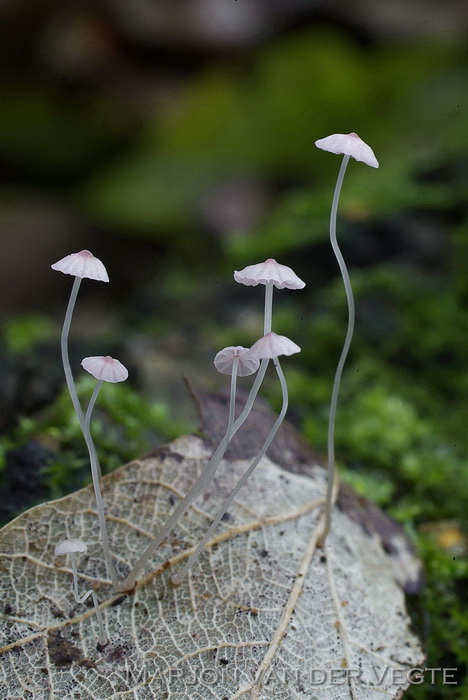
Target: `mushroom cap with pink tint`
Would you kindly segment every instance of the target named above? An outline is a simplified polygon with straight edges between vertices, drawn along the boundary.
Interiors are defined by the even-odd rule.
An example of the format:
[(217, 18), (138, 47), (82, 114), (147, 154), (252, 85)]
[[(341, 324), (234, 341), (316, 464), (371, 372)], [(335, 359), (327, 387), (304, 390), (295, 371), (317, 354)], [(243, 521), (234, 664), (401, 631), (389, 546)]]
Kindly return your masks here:
[(114, 383), (120, 382), (126, 380), (128, 377), (128, 371), (122, 363), (115, 359), (109, 356), (96, 356), (84, 358), (81, 363), (82, 367), (98, 380)]
[(269, 332), (257, 341), (250, 349), (249, 354), (253, 357), (260, 359), (272, 359), (282, 355), (291, 355), (301, 351), (301, 348), (295, 343), (286, 337), (273, 332)]
[(77, 253), (70, 254), (57, 262), (51, 265), (52, 269), (81, 278), (87, 278), (99, 281), (109, 282), (109, 278), (107, 272), (103, 263), (88, 250), (84, 250)]
[(218, 352), (214, 359), (214, 363), (217, 370), (221, 373), (232, 375), (234, 362), (236, 358), (238, 360), (237, 371), (237, 376), (247, 376), (256, 372), (259, 366), (259, 360), (251, 356), (249, 349), (239, 346), (229, 346)]
[(72, 553), (82, 553), (87, 551), (88, 547), (82, 540), (78, 539), (66, 539), (59, 543), (55, 548), (55, 556), (60, 556)]
[(254, 286), (261, 284), (273, 283), (277, 288), (281, 289), (285, 288), (292, 289), (301, 289), (305, 287), (305, 283), (298, 277), (290, 267), (278, 263), (273, 259), (268, 259), (264, 262), (248, 266), (242, 270), (234, 272), (234, 279), (238, 282), (250, 286)]
[(331, 152), (335, 154), (340, 154), (347, 155), (372, 167), (378, 168), (379, 164), (375, 156), (373, 151), (355, 132), (348, 134), (334, 134), (319, 140), (315, 141), (315, 145), (320, 149)]

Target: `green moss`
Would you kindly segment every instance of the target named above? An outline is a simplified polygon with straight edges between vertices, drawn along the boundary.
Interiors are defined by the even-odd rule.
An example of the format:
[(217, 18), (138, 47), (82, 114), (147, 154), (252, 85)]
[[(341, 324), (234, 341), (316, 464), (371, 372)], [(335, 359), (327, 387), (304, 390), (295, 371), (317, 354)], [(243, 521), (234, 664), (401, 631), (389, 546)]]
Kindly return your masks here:
[(464, 700), (468, 695), (468, 618), (466, 614), (466, 592), (468, 588), (468, 560), (455, 556), (441, 549), (430, 537), (421, 536), (417, 538), (417, 545), (425, 566), (426, 583), (420, 595), (410, 601), (410, 610), (421, 635), (427, 654), (426, 667), (458, 669), (453, 673), (458, 685), (443, 685), (439, 683), (432, 685), (425, 683), (419, 686), (412, 686), (404, 697), (409, 700), (438, 699), (453, 698), (457, 700)]
[[(189, 431), (194, 427), (174, 419), (165, 403), (147, 400), (128, 385), (106, 383), (101, 390), (92, 419), (92, 432), (104, 474), (165, 442)], [(6, 451), (14, 447), (20, 447), (33, 438), (52, 449), (56, 456), (42, 470), (42, 484), (48, 491), (51, 498), (57, 498), (90, 482), (89, 461), (78, 421), (72, 407), (68, 392), (65, 387), (57, 399), (34, 419), (22, 417), (12, 434), (0, 438), (0, 458), (4, 462)], [(86, 376), (77, 381), (77, 389), (82, 405), (86, 406), (95, 385), (95, 380)]]

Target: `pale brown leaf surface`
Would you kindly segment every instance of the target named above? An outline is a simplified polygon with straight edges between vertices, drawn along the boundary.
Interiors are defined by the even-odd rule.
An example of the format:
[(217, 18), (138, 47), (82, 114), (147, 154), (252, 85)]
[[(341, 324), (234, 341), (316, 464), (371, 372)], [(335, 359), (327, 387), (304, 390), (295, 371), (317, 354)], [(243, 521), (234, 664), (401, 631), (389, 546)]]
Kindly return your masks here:
[[(222, 499), (249, 465), (247, 461), (225, 461), (211, 486), (163, 545), (133, 592), (123, 596), (112, 592), (100, 551), (92, 488), (29, 510), (0, 531), (2, 579), (0, 697), (25, 700), (58, 698), (204, 700), (311, 700), (373, 700), (399, 697), (407, 684), (404, 673), (424, 660), (418, 641), (410, 630), (402, 593), (378, 537), (368, 535), (344, 512), (336, 507), (333, 525), (325, 550), (316, 550), (315, 543), (321, 524), (325, 477), (322, 467), (309, 465), (308, 476), (290, 473), (265, 459), (245, 486), (187, 580), (175, 588), (170, 581), (171, 572), (177, 570), (208, 525)], [(128, 464), (105, 478), (104, 500), (108, 504), (110, 537), (122, 577), (150, 540), (152, 534), (200, 472), (210, 454), (201, 438), (189, 436), (179, 439), (143, 459)], [(80, 593), (96, 583), (110, 642), (101, 652), (96, 648), (97, 632), (94, 608), (74, 603), (69, 560), (54, 559), (54, 546), (64, 537), (84, 539), (90, 550), (79, 559)], [(348, 668), (361, 673), (361, 679), (313, 685), (312, 671), (328, 672)]]

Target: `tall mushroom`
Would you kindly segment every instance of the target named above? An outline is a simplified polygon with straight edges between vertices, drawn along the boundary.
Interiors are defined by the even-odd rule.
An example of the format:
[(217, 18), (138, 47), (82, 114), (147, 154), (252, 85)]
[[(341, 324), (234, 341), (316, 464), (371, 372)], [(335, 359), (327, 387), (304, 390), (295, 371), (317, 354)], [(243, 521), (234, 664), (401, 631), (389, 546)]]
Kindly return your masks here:
[(330, 223), (330, 241), (342, 275), (348, 306), (348, 326), (342, 351), (336, 369), (333, 386), (329, 412), (327, 447), (328, 457), (328, 479), (325, 512), (325, 522), (324, 529), (318, 541), (319, 546), (323, 546), (331, 525), (331, 514), (335, 475), (335, 455), (334, 438), (337, 404), (342, 373), (353, 335), (355, 318), (355, 309), (351, 283), (346, 265), (338, 244), (336, 234), (336, 223), (339, 198), (344, 177), (350, 157), (365, 163), (371, 167), (378, 168), (379, 164), (371, 148), (355, 133), (348, 134), (334, 134), (325, 138), (315, 141), (315, 145), (320, 149), (337, 154), (343, 154), (343, 158), (335, 187), (331, 208)]
[(100, 472), (99, 463), (95, 446), (92, 438), (90, 426), (92, 412), (103, 382), (117, 383), (126, 380), (128, 376), (128, 371), (119, 361), (109, 356), (95, 356), (82, 359), (82, 367), (98, 380), (89, 403), (83, 422), (83, 434), (89, 453), (91, 470), (103, 550), (104, 556), (113, 586), (118, 591), (121, 587), (115, 569), (112, 558), (107, 530), (105, 513), (99, 478)]

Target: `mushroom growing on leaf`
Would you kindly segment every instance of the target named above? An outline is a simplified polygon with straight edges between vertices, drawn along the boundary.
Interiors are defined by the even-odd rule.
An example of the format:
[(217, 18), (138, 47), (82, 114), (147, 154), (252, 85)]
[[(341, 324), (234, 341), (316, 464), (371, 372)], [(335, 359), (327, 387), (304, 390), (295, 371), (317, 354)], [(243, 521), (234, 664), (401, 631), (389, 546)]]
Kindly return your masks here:
[[(184, 497), (177, 505), (167, 520), (157, 533), (154, 540), (141, 555), (124, 583), (125, 588), (132, 588), (139, 574), (148, 560), (198, 496), (206, 489), (211, 482), (232, 438), (248, 417), (263, 380), (269, 361), (268, 356), (264, 356), (260, 363), (256, 377), (251, 389), (244, 408), (236, 420), (234, 420), (234, 403), (231, 390), (230, 415), (228, 421), (228, 427), (224, 436), (203, 472)], [(266, 288), (265, 297), (264, 334), (268, 334), (271, 330), (272, 318), (272, 302), (273, 286), (280, 288), (300, 289), (306, 285), (289, 267), (280, 264), (271, 258), (262, 263), (252, 265), (234, 273), (235, 280), (249, 286), (265, 284)], [(215, 359), (217, 366), (228, 368), (231, 358), (234, 371), (234, 364), (238, 365), (248, 357), (239, 351), (237, 359), (234, 352), (228, 362), (224, 349)], [(249, 363), (253, 368), (252, 361), (257, 357), (249, 351)]]
[(331, 514), (335, 475), (335, 457), (334, 438), (337, 404), (342, 373), (353, 335), (355, 319), (355, 309), (351, 283), (346, 265), (337, 241), (336, 232), (336, 223), (339, 198), (344, 177), (350, 157), (365, 163), (371, 167), (378, 168), (379, 164), (372, 150), (355, 132), (348, 134), (336, 134), (317, 140), (314, 144), (319, 148), (337, 154), (343, 154), (343, 158), (336, 183), (332, 202), (330, 220), (330, 241), (342, 275), (348, 306), (348, 325), (343, 347), (337, 366), (334, 379), (329, 414), (327, 446), (328, 458), (328, 479), (325, 512), (325, 522), (324, 529), (318, 541), (319, 546), (323, 546), (331, 525)]
[(301, 351), (299, 346), (286, 337), (270, 332), (258, 340), (249, 351), (249, 355), (252, 359), (261, 360), (272, 360), (275, 366), (281, 386), (283, 399), (281, 411), (271, 430), (258, 453), (247, 470), (223, 502), (208, 530), (193, 552), (180, 572), (172, 576), (172, 583), (177, 586), (190, 570), (198, 558), (239, 491), (249, 478), (265, 454), (285, 417), (288, 405), (288, 394), (286, 381), (278, 359), (279, 355), (290, 355)]
[(65, 539), (56, 546), (54, 552), (56, 557), (70, 555), (73, 577), (73, 588), (74, 598), (77, 603), (81, 604), (85, 602), (89, 596), (92, 596), (98, 624), (98, 646), (101, 648), (106, 646), (108, 640), (105, 631), (101, 612), (96, 594), (93, 590), (89, 590), (80, 598), (78, 591), (78, 577), (76, 559), (76, 554), (86, 552), (88, 548), (86, 544), (81, 539)]
[(121, 588), (113, 563), (107, 530), (104, 506), (100, 485), (100, 468), (97, 454), (90, 428), (91, 416), (100, 390), (104, 382), (116, 383), (126, 380), (128, 376), (128, 371), (119, 361), (109, 356), (95, 356), (82, 359), (82, 367), (98, 380), (90, 400), (83, 423), (83, 433), (89, 454), (92, 478), (95, 495), (104, 556), (114, 588), (118, 590)]

